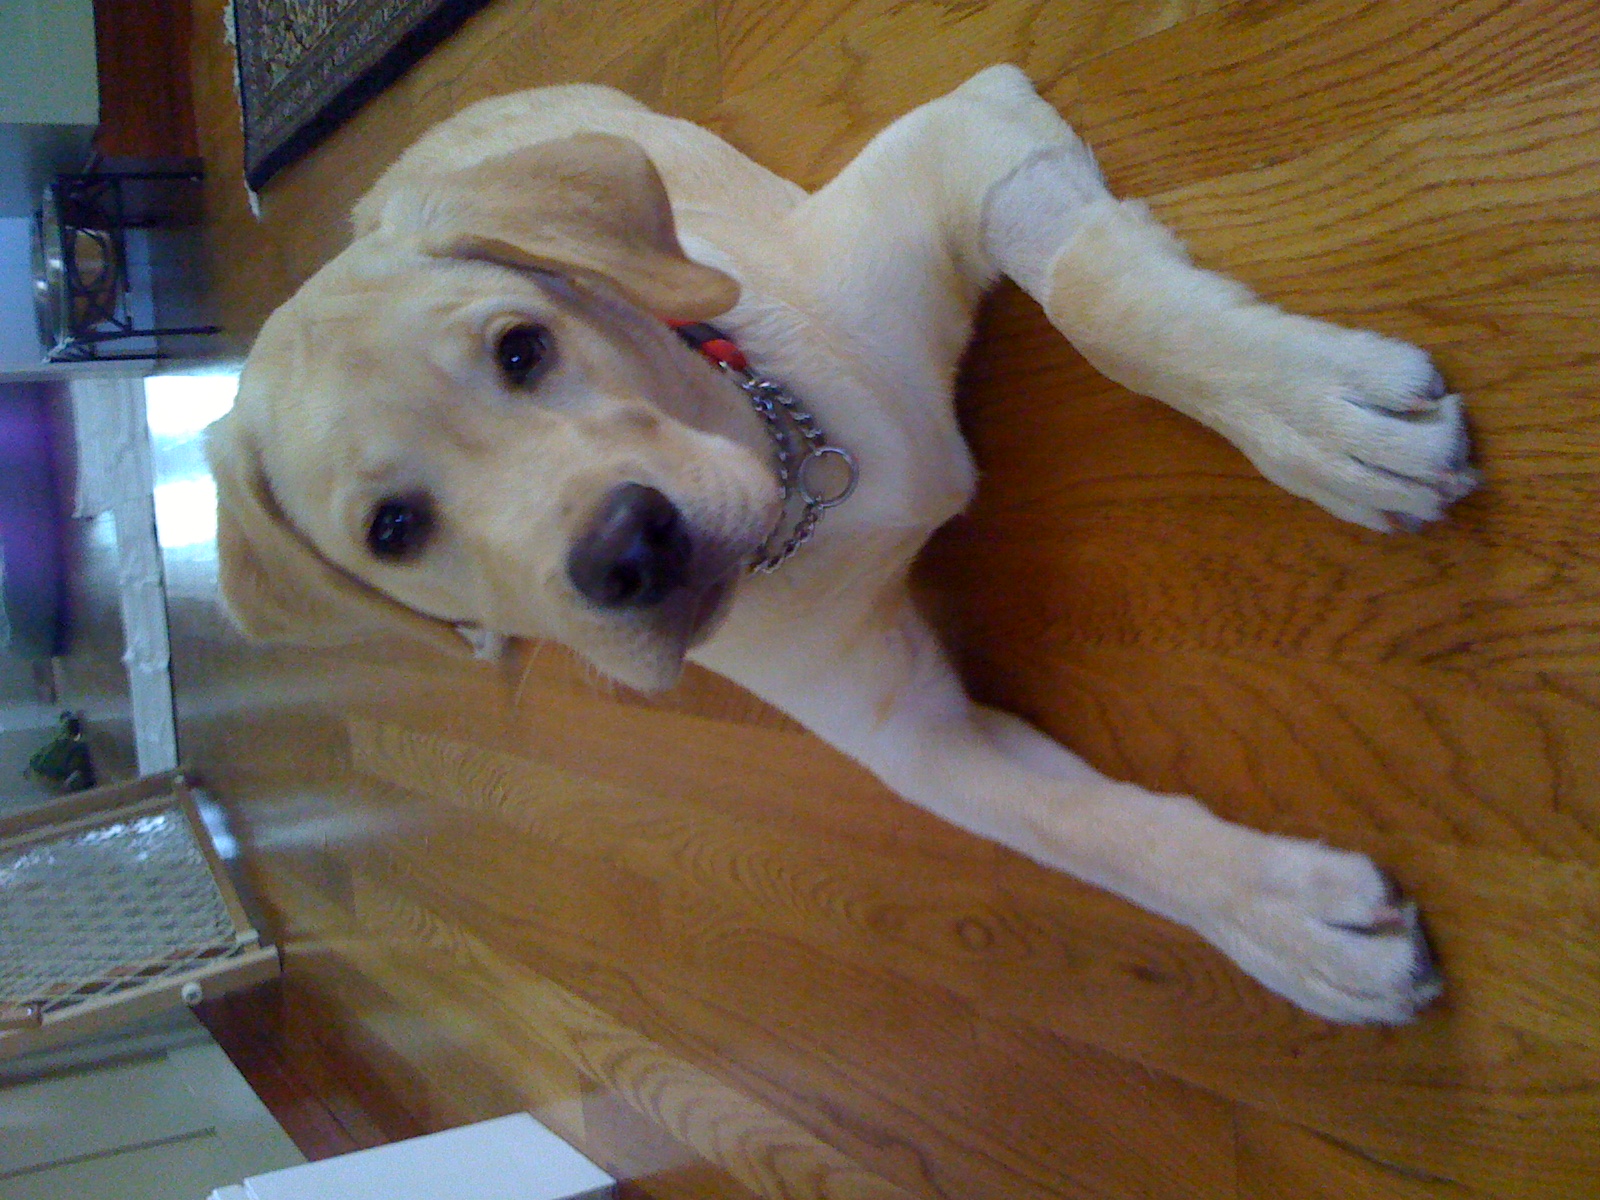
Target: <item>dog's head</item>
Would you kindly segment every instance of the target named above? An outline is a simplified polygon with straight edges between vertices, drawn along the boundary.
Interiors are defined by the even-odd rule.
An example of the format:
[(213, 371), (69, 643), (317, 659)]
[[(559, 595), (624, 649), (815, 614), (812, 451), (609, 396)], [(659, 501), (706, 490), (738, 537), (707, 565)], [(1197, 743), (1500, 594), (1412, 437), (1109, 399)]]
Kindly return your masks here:
[(663, 185), (640, 148), (621, 139), (583, 134), (454, 171), (385, 181), (357, 210), (357, 238), (267, 321), (245, 365), (235, 411), (212, 428), (208, 447), (218, 484), (221, 586), (230, 611), (247, 632), (266, 638), (328, 644), (394, 626), (441, 645), (457, 645), (456, 624), (566, 643), (612, 677), (651, 690), (675, 681), (686, 652), (725, 611), (742, 568), (771, 525), (781, 498), (757, 427), (660, 319), (708, 319), (734, 303), (738, 286), (724, 274), (687, 260), (677, 242)]

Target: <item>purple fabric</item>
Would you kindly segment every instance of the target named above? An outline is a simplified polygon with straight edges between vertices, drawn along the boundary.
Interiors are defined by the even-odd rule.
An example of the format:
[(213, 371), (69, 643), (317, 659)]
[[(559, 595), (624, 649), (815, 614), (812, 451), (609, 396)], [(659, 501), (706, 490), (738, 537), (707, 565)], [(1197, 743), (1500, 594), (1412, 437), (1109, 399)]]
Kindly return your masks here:
[(32, 659), (64, 652), (68, 522), (58, 479), (56, 420), (59, 397), (55, 388), (44, 384), (0, 384), (0, 544), (4, 557), (3, 602), (11, 631), (7, 652)]

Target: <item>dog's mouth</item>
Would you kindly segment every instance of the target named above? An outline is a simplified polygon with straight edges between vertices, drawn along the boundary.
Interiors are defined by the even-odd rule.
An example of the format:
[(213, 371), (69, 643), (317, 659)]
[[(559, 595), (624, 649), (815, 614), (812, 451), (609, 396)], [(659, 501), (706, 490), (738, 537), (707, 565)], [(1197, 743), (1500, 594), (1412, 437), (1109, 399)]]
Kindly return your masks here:
[(693, 649), (710, 640), (722, 626), (733, 607), (741, 581), (748, 572), (749, 548), (698, 533), (684, 578), (653, 604), (617, 613), (632, 628), (656, 646), (654, 652), (679, 662)]
[(619, 655), (591, 643), (583, 652), (602, 671), (644, 692), (660, 692), (676, 683), (689, 652), (713, 638), (733, 608), (739, 585), (747, 570), (748, 554), (736, 554), (708, 546), (697, 553), (691, 578), (646, 611), (636, 611), (625, 621), (632, 631)]
[(692, 599), (685, 645), (688, 650), (698, 646), (712, 637), (720, 627), (731, 609), (738, 578), (743, 571), (742, 563), (736, 563), (733, 567), (708, 584)]

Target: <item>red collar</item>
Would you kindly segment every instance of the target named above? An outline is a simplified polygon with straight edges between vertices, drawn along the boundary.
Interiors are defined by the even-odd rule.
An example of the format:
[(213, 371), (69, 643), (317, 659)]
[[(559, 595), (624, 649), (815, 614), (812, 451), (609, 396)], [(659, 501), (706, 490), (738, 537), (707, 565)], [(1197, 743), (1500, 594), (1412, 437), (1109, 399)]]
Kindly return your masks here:
[(743, 372), (749, 370), (747, 360), (736, 344), (721, 331), (706, 323), (667, 319), (666, 323), (690, 346), (716, 365)]

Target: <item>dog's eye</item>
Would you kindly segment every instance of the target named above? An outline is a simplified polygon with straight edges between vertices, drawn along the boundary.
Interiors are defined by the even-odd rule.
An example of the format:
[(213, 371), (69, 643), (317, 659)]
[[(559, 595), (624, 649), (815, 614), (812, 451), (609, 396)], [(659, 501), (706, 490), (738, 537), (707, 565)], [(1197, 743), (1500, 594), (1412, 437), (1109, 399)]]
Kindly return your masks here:
[(495, 349), (498, 364), (507, 381), (514, 387), (525, 387), (541, 373), (551, 356), (552, 342), (549, 332), (541, 326), (533, 324), (522, 324), (510, 328), (500, 336)]
[(410, 556), (421, 549), (432, 531), (433, 519), (431, 507), (424, 497), (386, 499), (375, 509), (367, 533), (367, 546), (375, 556), (383, 559), (396, 560)]

